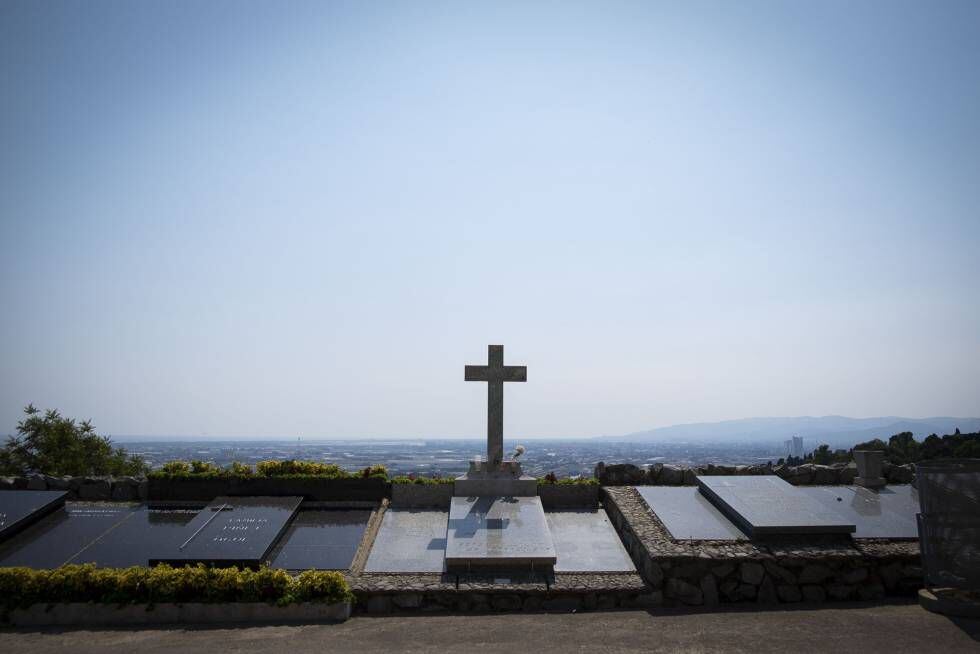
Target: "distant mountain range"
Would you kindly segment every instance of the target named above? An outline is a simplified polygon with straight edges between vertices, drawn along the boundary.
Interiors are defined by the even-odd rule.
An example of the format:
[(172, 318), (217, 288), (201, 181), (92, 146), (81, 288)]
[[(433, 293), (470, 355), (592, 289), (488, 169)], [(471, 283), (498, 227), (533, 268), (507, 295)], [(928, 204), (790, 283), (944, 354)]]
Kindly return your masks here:
[(933, 433), (941, 435), (953, 433), (958, 427), (963, 433), (980, 431), (980, 418), (963, 418), (939, 417), (916, 419), (893, 416), (866, 418), (852, 418), (841, 416), (805, 417), (762, 417), (707, 423), (695, 423), (669, 426), (615, 437), (607, 436), (610, 440), (643, 442), (660, 441), (683, 442), (714, 442), (788, 440), (792, 435), (805, 438), (807, 449), (823, 443), (836, 447), (851, 447), (855, 444), (877, 438), (887, 441), (890, 436), (902, 432), (912, 432), (918, 440)]

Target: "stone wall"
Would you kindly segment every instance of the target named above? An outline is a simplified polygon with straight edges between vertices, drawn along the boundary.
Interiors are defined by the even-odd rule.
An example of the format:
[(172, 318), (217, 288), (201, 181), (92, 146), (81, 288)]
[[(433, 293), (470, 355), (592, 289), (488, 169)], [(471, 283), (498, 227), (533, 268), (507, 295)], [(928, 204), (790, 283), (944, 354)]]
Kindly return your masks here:
[(25, 477), (0, 477), (0, 490), (67, 490), (69, 499), (93, 501), (146, 501), (148, 494), (148, 484), (146, 479), (134, 477), (101, 477), (93, 476), (71, 477), (56, 477), (45, 475), (33, 475)]
[(509, 577), (504, 580), (492, 576), (423, 574), (365, 574), (352, 576), (348, 580), (356, 596), (355, 611), (373, 614), (443, 611), (563, 611), (648, 607), (653, 605), (649, 588), (636, 573), (599, 574), (558, 573), (548, 576)]
[[(668, 486), (695, 485), (695, 475), (757, 475), (774, 474), (794, 485), (821, 485), (852, 484), (858, 473), (855, 463), (829, 465), (805, 464), (797, 466), (787, 466), (749, 465), (729, 466), (708, 464), (703, 466), (688, 467), (657, 463), (649, 466), (639, 466), (631, 464), (606, 464), (601, 462), (595, 466), (594, 477), (604, 486), (647, 485), (661, 485)], [(884, 462), (882, 473), (889, 483), (907, 484), (914, 481), (914, 468), (912, 464), (896, 465)]]
[(853, 539), (848, 536), (807, 536), (774, 538), (758, 541), (676, 541), (633, 487), (611, 487), (603, 489), (605, 506), (639, 572), (665, 605), (715, 605), (732, 602), (755, 602), (764, 604), (879, 599), (889, 594), (911, 595), (922, 586), (922, 572), (917, 540)]

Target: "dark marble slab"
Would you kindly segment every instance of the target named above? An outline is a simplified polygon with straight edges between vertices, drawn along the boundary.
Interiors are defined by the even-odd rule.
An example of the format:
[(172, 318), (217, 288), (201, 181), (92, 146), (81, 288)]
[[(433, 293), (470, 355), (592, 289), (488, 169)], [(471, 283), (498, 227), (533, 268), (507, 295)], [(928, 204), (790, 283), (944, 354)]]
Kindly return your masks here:
[(292, 522), (269, 557), (270, 565), (275, 568), (294, 570), (319, 569), (349, 570), (371, 515), (371, 510), (302, 510), (297, 512)]
[(151, 564), (164, 562), (179, 565), (200, 562), (217, 565), (233, 565), (256, 566), (264, 561), (275, 543), (284, 532), (302, 501), (302, 497), (219, 497), (214, 500), (183, 528), (182, 541), (176, 545), (162, 546), (154, 549), (150, 557)]
[(53, 568), (68, 563), (75, 563), (79, 554), (120, 523), (133, 515), (139, 508), (137, 504), (123, 503), (111, 503), (67, 502), (64, 507), (46, 516), (4, 543), (0, 547), (0, 566), (26, 566), (34, 568)]
[(67, 495), (66, 491), (7, 490), (0, 493), (0, 542), (4, 541), (45, 516), (63, 506)]
[(71, 563), (92, 563), (105, 567), (147, 566), (151, 553), (163, 547), (176, 547), (186, 539), (185, 528), (195, 517), (201, 509), (178, 509), (174, 510), (152, 509), (142, 506), (109, 529), (71, 559)]
[(703, 495), (697, 487), (685, 486), (678, 487), (660, 486), (637, 486), (636, 490), (664, 525), (675, 540), (747, 540), (747, 536)]
[(775, 475), (747, 476), (697, 476), (699, 490), (727, 517), (752, 537), (779, 534), (808, 534), (853, 533), (856, 528), (855, 524), (808, 495), (799, 488), (791, 485)]

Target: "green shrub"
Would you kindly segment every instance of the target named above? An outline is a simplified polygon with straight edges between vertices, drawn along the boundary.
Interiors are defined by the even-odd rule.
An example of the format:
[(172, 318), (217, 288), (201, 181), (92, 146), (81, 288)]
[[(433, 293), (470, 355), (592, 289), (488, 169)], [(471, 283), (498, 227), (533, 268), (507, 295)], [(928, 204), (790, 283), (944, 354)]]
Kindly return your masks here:
[(455, 482), (455, 478), (451, 477), (412, 477), (403, 475), (391, 479), (391, 483), (400, 484), (436, 485), (443, 484), (451, 484)]
[(379, 478), (387, 481), (388, 475), (387, 469), (382, 465), (369, 466), (355, 473), (347, 472), (337, 464), (312, 461), (286, 460), (269, 460), (259, 462), (254, 469), (249, 464), (234, 462), (224, 469), (212, 463), (197, 461), (171, 461), (166, 463), (158, 470), (151, 472), (148, 476), (152, 478), (237, 479), (255, 477), (296, 478), (313, 477), (323, 479)]
[(597, 479), (589, 477), (575, 477), (557, 478), (552, 472), (537, 480), (539, 485), (576, 485), (591, 486), (600, 484)]
[(0, 475), (25, 475), (34, 472), (58, 476), (111, 475), (142, 475), (149, 469), (144, 460), (120, 447), (114, 447), (108, 437), (98, 435), (89, 420), (80, 422), (61, 416), (57, 410), (48, 410), (43, 413), (30, 404), (24, 411), (26, 417), (17, 424), (17, 437), (10, 436), (0, 451)]
[(333, 571), (307, 571), (294, 578), (285, 571), (263, 567), (257, 570), (230, 568), (209, 568), (202, 564), (177, 568), (162, 564), (152, 568), (136, 567), (122, 569), (98, 568), (91, 564), (65, 566), (49, 570), (37, 570), (22, 567), (0, 568), (0, 607), (5, 611), (38, 603), (87, 602), (121, 604), (133, 603), (144, 604), (171, 602), (260, 602), (284, 604), (311, 601), (329, 603), (351, 600), (352, 595), (343, 576)]

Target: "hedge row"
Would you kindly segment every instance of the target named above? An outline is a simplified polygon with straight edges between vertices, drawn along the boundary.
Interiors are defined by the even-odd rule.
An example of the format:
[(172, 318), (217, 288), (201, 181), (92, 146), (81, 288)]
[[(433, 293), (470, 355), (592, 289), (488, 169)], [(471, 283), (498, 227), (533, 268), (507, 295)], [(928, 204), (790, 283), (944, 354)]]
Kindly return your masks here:
[(27, 607), (39, 603), (89, 602), (115, 604), (149, 604), (169, 602), (262, 602), (282, 605), (304, 602), (332, 603), (351, 600), (353, 596), (343, 576), (339, 572), (308, 570), (295, 577), (282, 570), (263, 567), (256, 570), (232, 568), (210, 568), (202, 564), (177, 568), (164, 564), (153, 567), (98, 568), (91, 564), (67, 565), (55, 569), (39, 570), (23, 567), (0, 568), (0, 606), (7, 610)]
[(259, 462), (254, 468), (247, 464), (235, 462), (224, 468), (212, 463), (194, 460), (189, 462), (183, 461), (171, 461), (166, 463), (158, 470), (151, 472), (148, 477), (174, 479), (174, 478), (219, 479), (265, 477), (287, 478), (308, 477), (331, 479), (377, 478), (388, 480), (387, 469), (382, 465), (372, 465), (356, 472), (348, 472), (336, 464), (324, 463), (312, 461), (286, 460), (271, 460)]
[[(254, 468), (247, 464), (235, 462), (224, 468), (210, 462), (190, 461), (171, 461), (149, 474), (149, 478), (166, 479), (241, 479), (260, 477), (269, 478), (292, 478), (345, 479), (376, 478), (388, 480), (388, 471), (384, 465), (372, 465), (356, 472), (348, 472), (336, 464), (311, 461), (289, 460), (271, 460), (259, 462)], [(449, 484), (455, 481), (455, 477), (430, 477), (409, 475), (390, 478), (391, 483), (428, 485), (437, 484)], [(594, 478), (566, 478), (558, 479), (552, 472), (538, 480), (543, 484), (577, 485), (581, 484), (590, 485), (598, 483)]]

